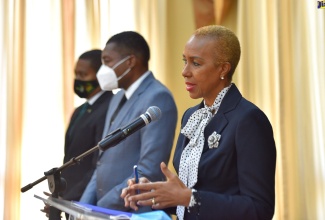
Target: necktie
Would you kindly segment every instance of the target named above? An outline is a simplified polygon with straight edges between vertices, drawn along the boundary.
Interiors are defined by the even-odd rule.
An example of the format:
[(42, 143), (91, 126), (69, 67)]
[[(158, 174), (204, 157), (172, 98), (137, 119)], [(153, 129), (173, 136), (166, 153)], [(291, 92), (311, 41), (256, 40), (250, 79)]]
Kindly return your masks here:
[(111, 126), (113, 124), (118, 113), (124, 104), (127, 100), (126, 96), (124, 95), (126, 94), (124, 94), (118, 106), (113, 114), (111, 118), (110, 125)]

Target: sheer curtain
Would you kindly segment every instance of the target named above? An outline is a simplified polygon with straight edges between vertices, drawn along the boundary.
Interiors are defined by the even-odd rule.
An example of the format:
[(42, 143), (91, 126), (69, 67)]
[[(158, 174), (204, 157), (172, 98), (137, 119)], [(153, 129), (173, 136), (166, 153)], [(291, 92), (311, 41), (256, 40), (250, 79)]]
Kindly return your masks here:
[(276, 213), (274, 219), (285, 220), (308, 219), (325, 219), (325, 151), (324, 147), (325, 107), (325, 78), (324, 71), (325, 49), (324, 44), (325, 22), (325, 9), (317, 9), (317, 1), (277, 1), (196, 0), (190, 1), (186, 0), (169, 1), (161, 0), (127, 0), (121, 1), (95, 0), (91, 1), (23, 0), (0, 0), (0, 157), (0, 216), (4, 219), (42, 219), (46, 217), (38, 210), (43, 207), (43, 203), (32, 196), (48, 190), (47, 181), (42, 182), (23, 194), (20, 188), (42, 177), (44, 171), (61, 165), (63, 156), (63, 141), (65, 129), (74, 107), (84, 101), (74, 96), (72, 87), (74, 63), (79, 54), (90, 49), (97, 48), (102, 49), (110, 36), (123, 30), (135, 30), (141, 32), (150, 44), (152, 53), (150, 68), (158, 78), (170, 88), (177, 102), (180, 118), (186, 108), (197, 103), (197, 100), (191, 100), (183, 87), (184, 83), (181, 74), (182, 64), (181, 55), (185, 43), (194, 30), (198, 21), (195, 16), (203, 2), (209, 4), (204, 13), (208, 12), (210, 17), (206, 20), (211, 23), (211, 7), (216, 10), (214, 22), (231, 27), (238, 35), (242, 45), (243, 55), (234, 80), (245, 96), (265, 111), (273, 124), (278, 153), (276, 179)]
[[(146, 1), (136, 2), (139, 8), (135, 9), (133, 0), (116, 1), (98, 0), (91, 1), (21, 0), (0, 0), (1, 13), (0, 28), (2, 34), (0, 43), (1, 57), (0, 132), (1, 130), (0, 149), (1, 165), (0, 172), (0, 215), (5, 219), (44, 219), (45, 215), (39, 211), (43, 206), (42, 202), (34, 198), (34, 194), (42, 196), (42, 191), (48, 191), (47, 181), (43, 181), (24, 193), (20, 192), (21, 187), (33, 182), (44, 176), (44, 171), (62, 165), (63, 153), (64, 133), (74, 107), (84, 101), (73, 95), (73, 72), (75, 61), (82, 52), (95, 48), (103, 49), (109, 37), (116, 33), (127, 30), (136, 30), (141, 32), (151, 45), (156, 44), (153, 48), (152, 61), (158, 56), (163, 60), (165, 55), (159, 51), (164, 49), (164, 36), (157, 38), (158, 32), (157, 26), (163, 28), (164, 22), (160, 17), (166, 15), (164, 8), (164, 1)], [(156, 70), (163, 67), (163, 63), (153, 61), (151, 65)], [(134, 25), (136, 20), (143, 25)], [(144, 20), (151, 21), (145, 25)], [(141, 13), (136, 11), (147, 9)]]
[[(64, 103), (62, 102), (64, 95), (63, 82), (63, 64), (64, 56), (62, 42), (62, 30), (61, 5), (60, 1), (24, 1), (22, 17), (23, 22), (21, 28), (25, 33), (17, 36), (21, 37), (22, 43), (18, 53), (23, 56), (22, 62), (18, 62), (13, 58), (14, 64), (21, 67), (20, 75), (16, 80), (23, 80), (21, 84), (22, 94), (20, 95), (22, 108), (17, 109), (22, 115), (20, 129), (22, 133), (20, 146), (17, 146), (17, 151), (21, 153), (21, 167), (16, 172), (21, 178), (18, 187), (14, 189), (19, 192), (20, 188), (42, 177), (44, 173), (52, 168), (57, 167), (62, 163), (63, 153), (63, 136), (65, 128), (64, 119)], [(15, 204), (20, 209), (21, 219), (36, 219), (44, 216), (40, 211), (36, 211), (36, 207), (43, 208), (43, 203), (39, 200), (33, 198), (33, 194), (42, 195), (42, 191), (48, 191), (47, 181), (43, 181), (28, 191), (20, 194), (20, 203), (11, 203), (12, 208)], [(7, 152), (12, 152), (11, 146), (7, 144)], [(13, 133), (13, 140), (20, 137), (16, 133)], [(13, 86), (14, 91), (21, 87)], [(13, 98), (9, 94), (8, 99)], [(10, 159), (9, 164), (14, 162)], [(11, 212), (7, 214), (15, 214)]]
[[(24, 6), (23, 1), (1, 1), (1, 39), (0, 43), (1, 53), (1, 59), (0, 63), (1, 75), (0, 124), (1, 137), (0, 144), (1, 155), (0, 182), (0, 192), (1, 198), (0, 203), (2, 216), (6, 219), (19, 219), (19, 201), (20, 192), (19, 189), (20, 185), (21, 151), (20, 147), (22, 140), (22, 132), (21, 128), (23, 115), (21, 110), (23, 106), (22, 100), (23, 92), (22, 86), (24, 81), (22, 72), (24, 63), (23, 49), (24, 24), (23, 26), (24, 10)], [(12, 204), (18, 204), (18, 205), (10, 205)]]
[[(44, 1), (36, 0), (25, 2), (26, 18), (25, 59), (27, 63), (25, 72), (26, 84), (26, 93), (23, 99), (26, 106), (23, 127), (23, 139), (21, 147), (22, 156), (21, 179), (21, 185), (23, 186), (42, 177), (44, 171), (62, 165), (63, 155), (64, 132), (74, 107), (84, 101), (73, 94), (73, 72), (76, 59), (84, 51), (96, 48), (102, 49), (110, 35), (125, 30), (134, 29), (133, 20), (133, 5), (126, 6), (117, 1)], [(32, 197), (34, 193), (42, 196), (42, 191), (48, 191), (47, 180), (28, 191), (20, 195), (20, 211), (24, 219), (44, 219), (44, 214), (37, 210), (43, 207), (43, 203)], [(37, 161), (30, 161), (37, 152)], [(127, 0), (123, 3), (132, 3), (132, 0)], [(108, 35), (101, 37), (102, 31)], [(124, 23), (126, 17), (130, 21)], [(118, 13), (123, 10), (126, 14)], [(102, 27), (105, 23), (109, 26)], [(35, 10), (36, 4), (39, 10)], [(36, 22), (41, 18), (42, 22)], [(40, 35), (35, 34), (41, 31)]]
[[(231, 28), (237, 33), (242, 45), (242, 57), (233, 81), (241, 88), (243, 95), (263, 109), (268, 116), (273, 126), (277, 149), (276, 192), (276, 210), (274, 219), (294, 220), (299, 219), (325, 219), (325, 138), (325, 98), (324, 94), (325, 78), (324, 71), (325, 49), (324, 45), (325, 33), (325, 10), (317, 8), (318, 1), (266, 1), (252, 0), (248, 1), (224, 0), (193, 0), (197, 27), (213, 23), (225, 25)], [(211, 7), (214, 7), (214, 17), (211, 18)]]
[(135, 21), (135, 30), (141, 33), (147, 40), (151, 50), (150, 68), (153, 72), (156, 78), (164, 82), (168, 80), (166, 73), (166, 69), (167, 37), (167, 1), (155, 0), (136, 0), (134, 5)]
[(277, 147), (276, 196), (276, 213), (274, 219), (325, 219), (325, 165), (324, 161), (325, 153), (324, 147), (325, 105), (324, 88), (325, 84), (324, 75), (325, 46), (319, 42), (324, 42), (324, 30), (325, 11), (317, 8), (316, 1), (301, 1), (298, 5), (296, 1), (260, 1), (250, 0), (249, 4), (238, 0), (237, 17), (237, 29), (242, 47), (242, 58), (235, 79), (246, 97), (251, 100), (264, 110), (269, 117), (273, 126)]

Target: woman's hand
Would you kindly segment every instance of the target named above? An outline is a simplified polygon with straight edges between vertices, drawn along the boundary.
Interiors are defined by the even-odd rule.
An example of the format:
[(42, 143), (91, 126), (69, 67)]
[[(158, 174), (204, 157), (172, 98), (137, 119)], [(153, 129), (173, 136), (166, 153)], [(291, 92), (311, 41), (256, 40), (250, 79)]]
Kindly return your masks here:
[[(45, 213), (47, 218), (49, 217), (50, 211), (50, 206), (46, 203), (44, 201), (44, 208), (40, 210), (40, 211)], [(44, 194), (45, 195), (49, 197), (51, 196), (51, 194), (47, 192), (43, 192)]]
[[(135, 178), (131, 178), (133, 179), (129, 179), (127, 185), (128, 183), (128, 187), (123, 189), (121, 194), (121, 198), (123, 198), (125, 203), (125, 207), (130, 207), (135, 210), (138, 210), (138, 208), (135, 202), (131, 201), (128, 200), (129, 196), (134, 195), (136, 195), (136, 190), (131, 188), (132, 185), (136, 184), (135, 182)], [(147, 179), (148, 178), (142, 177), (138, 179), (140, 184), (146, 183), (150, 183), (151, 182)], [(143, 191), (140, 191), (140, 193), (143, 193)]]
[[(123, 198), (127, 199), (130, 204), (132, 203), (143, 206), (152, 206), (153, 209), (163, 209), (169, 207), (173, 207), (178, 205), (187, 206), (189, 205), (191, 194), (191, 189), (187, 188), (183, 183), (178, 177), (177, 175), (173, 173), (169, 170), (163, 161), (160, 166), (163, 173), (166, 177), (167, 181), (141, 184), (131, 184), (129, 187), (132, 192), (134, 192), (139, 189), (142, 193), (137, 195), (133, 193), (128, 196)], [(131, 207), (133, 206), (129, 206), (135, 210), (138, 210)]]

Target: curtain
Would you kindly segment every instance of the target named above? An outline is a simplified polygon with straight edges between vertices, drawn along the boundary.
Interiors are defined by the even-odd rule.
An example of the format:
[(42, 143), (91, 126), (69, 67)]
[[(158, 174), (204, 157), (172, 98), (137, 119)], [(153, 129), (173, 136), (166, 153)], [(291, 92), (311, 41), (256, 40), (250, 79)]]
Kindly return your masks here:
[[(161, 17), (166, 15), (163, 9), (164, 5), (163, 1), (142, 1), (136, 2), (132, 0), (117, 1), (97, 0), (92, 1), (18, 0), (1, 0), (1, 30), (4, 34), (1, 38), (1, 93), (1, 104), (0, 115), (1, 142), (0, 153), (5, 162), (1, 168), (0, 191), (0, 200), (1, 204), (0, 215), (5, 219), (44, 219), (45, 215), (39, 211), (43, 206), (43, 202), (34, 198), (34, 194), (45, 197), (41, 192), (48, 191), (47, 181), (42, 181), (23, 193), (19, 192), (21, 188), (30, 184), (44, 176), (44, 172), (62, 165), (64, 136), (66, 126), (69, 120), (74, 107), (84, 101), (73, 94), (73, 72), (76, 59), (84, 51), (96, 48), (103, 49), (109, 37), (124, 30), (135, 30), (141, 32), (152, 47), (152, 64), (156, 70), (163, 67), (163, 63), (156, 62), (158, 55), (162, 60), (166, 56), (158, 50), (164, 50), (164, 36), (157, 39), (154, 35), (158, 35), (158, 26), (163, 28), (164, 23)], [(134, 3), (142, 9), (149, 9), (144, 13), (139, 13), (135, 16)], [(135, 27), (135, 19), (143, 21), (147, 19), (152, 21), (146, 25), (144, 23)], [(164, 75), (159, 70), (161, 78)]]
[(63, 57), (61, 48), (62, 42), (60, 16), (60, 1), (47, 1), (1, 0), (1, 7), (1, 39), (1, 92), (0, 125), (1, 131), (0, 154), (4, 161), (1, 167), (0, 189), (1, 203), (0, 216), (4, 219), (41, 219), (45, 216), (38, 210), (43, 207), (43, 203), (33, 198), (33, 194), (39, 194), (43, 191), (48, 191), (46, 180), (25, 193), (20, 192), (20, 188), (42, 177), (46, 171), (58, 165), (62, 161), (64, 124), (62, 93), (62, 61)]
[(322, 60), (324, 60), (325, 47), (319, 43), (324, 41), (324, 30), (325, 10), (317, 9), (316, 1), (302, 1), (298, 3), (294, 1), (259, 1), (252, 0), (248, 2), (238, 1), (237, 16), (237, 31), (242, 47), (242, 57), (235, 76), (235, 80), (243, 92), (244, 96), (259, 106), (268, 116), (273, 126), (277, 149), (276, 190), (276, 211), (274, 219), (325, 219), (325, 197), (324, 134), (324, 113), (325, 109), (324, 90), (324, 66)]
[(62, 100), (64, 101), (63, 105), (64, 117), (64, 124), (68, 124), (69, 120), (70, 120), (71, 112), (73, 112), (74, 107), (73, 103), (74, 99), (73, 93), (71, 91), (71, 86), (73, 85), (74, 75), (73, 71), (74, 67), (75, 59), (75, 43), (74, 43), (76, 35), (75, 36), (75, 31), (70, 31), (75, 29), (75, 25), (76, 21), (75, 16), (75, 1), (69, 0), (71, 1), (61, 0), (61, 6), (60, 11), (61, 9), (62, 40), (62, 66), (63, 88), (63, 93)]
[[(200, 27), (211, 23), (225, 25), (238, 34), (242, 49), (242, 57), (234, 77), (234, 81), (240, 88), (244, 96), (260, 107), (268, 116), (273, 126), (277, 149), (276, 190), (276, 209), (274, 219), (325, 219), (325, 182), (324, 117), (325, 106), (324, 97), (324, 68), (325, 48), (323, 44), (325, 37), (324, 19), (325, 10), (316, 8), (319, 2), (315, 1), (275, 1), (238, 1), (216, 0), (212, 1), (204, 0), (193, 0), (196, 27)], [(214, 6), (214, 12), (210, 11)], [(231, 14), (231, 10), (236, 12)]]
[(84, 101), (74, 95), (72, 86), (74, 62), (82, 52), (95, 48), (103, 49), (110, 36), (123, 30), (137, 30), (149, 41), (152, 53), (150, 68), (158, 78), (170, 88), (178, 106), (179, 118), (188, 107), (197, 104), (197, 100), (191, 100), (183, 87), (184, 83), (181, 75), (182, 65), (182, 53), (185, 43), (196, 27), (212, 23), (221, 24), (229, 27), (237, 33), (242, 45), (242, 58), (234, 77), (234, 81), (239, 87), (245, 97), (253, 102), (267, 114), (273, 126), (277, 147), (276, 191), (276, 211), (274, 219), (284, 220), (309, 219), (325, 219), (325, 151), (324, 147), (325, 107), (325, 80), (324, 72), (325, 48), (323, 43), (325, 38), (325, 9), (317, 9), (317, 1), (259, 1), (195, 0), (191, 2), (187, 0), (168, 1), (162, 0), (130, 0), (118, 1), (96, 0), (91, 1), (21, 0), (0, 0), (0, 107), (0, 216), (4, 219), (44, 219), (45, 215), (38, 210), (44, 206), (41, 201), (33, 198), (34, 193), (41, 196), (42, 191), (48, 191), (46, 180), (24, 193), (20, 193), (20, 188), (42, 177), (44, 171), (61, 165), (63, 156), (63, 146), (65, 129), (74, 107)]
[(145, 38), (150, 46), (151, 58), (149, 63), (149, 67), (153, 72), (155, 76), (160, 80), (164, 82), (167, 80), (166, 69), (166, 49), (167, 45), (166, 41), (167, 37), (166, 21), (167, 15), (167, 2), (159, 0), (135, 0), (134, 8), (135, 20), (135, 30), (142, 34)]
[[(54, 0), (41, 1), (37, 0), (25, 1), (24, 9), (24, 23), (25, 35), (23, 36), (23, 45), (20, 52), (24, 54), (24, 62), (22, 66), (23, 89), (22, 104), (23, 108), (19, 109), (23, 114), (21, 127), (22, 135), (21, 134), (22, 141), (20, 146), (21, 160), (20, 174), (21, 178), (20, 186), (23, 187), (43, 177), (45, 172), (62, 164), (65, 126), (65, 105), (62, 97), (69, 96), (65, 91), (64, 70), (63, 66), (70, 57), (65, 55), (63, 48), (63, 30), (62, 25), (63, 21), (60, 1)], [(20, 210), (22, 219), (39, 219), (46, 216), (39, 211), (43, 206), (43, 202), (33, 197), (34, 194), (41, 196), (43, 191), (49, 191), (46, 179), (26, 192), (20, 194)], [(14, 87), (15, 90), (20, 88)]]
[(231, 8), (235, 6), (236, 2), (236, 0), (192, 0), (194, 12), (194, 17), (196, 29), (197, 28), (204, 26), (214, 24), (219, 24), (217, 25), (224, 24), (224, 23), (227, 17), (230, 14)]
[(19, 189), (21, 177), (20, 175), (21, 155), (20, 147), (22, 139), (22, 132), (21, 128), (23, 115), (21, 110), (23, 106), (22, 100), (24, 79), (23, 75), (24, 55), (23, 43), (25, 34), (24, 25), (24, 1), (16, 0), (18, 1), (9, 1), (2, 2), (2, 20), (1, 18), (2, 38), (1, 45), (2, 49), (1, 54), (1, 70), (10, 73), (6, 75), (1, 74), (1, 82), (2, 88), (1, 93), (1, 132), (5, 132), (6, 136), (2, 136), (1, 144), (2, 156), (5, 156), (3, 164), (4, 169), (1, 170), (1, 176), (0, 183), (3, 187), (0, 192), (2, 196), (0, 202), (3, 209), (1, 213), (4, 219), (19, 219), (20, 215), (19, 211), (20, 193)]

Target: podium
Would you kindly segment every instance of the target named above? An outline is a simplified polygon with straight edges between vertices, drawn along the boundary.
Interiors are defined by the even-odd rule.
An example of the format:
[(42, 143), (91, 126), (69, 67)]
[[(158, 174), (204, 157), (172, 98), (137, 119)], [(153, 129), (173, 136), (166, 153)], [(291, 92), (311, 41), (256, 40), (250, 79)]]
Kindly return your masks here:
[(70, 201), (65, 200), (51, 197), (43, 198), (35, 194), (34, 197), (41, 200), (46, 204), (62, 211), (70, 215), (69, 220), (172, 220), (165, 212), (159, 210), (155, 211), (137, 214), (133, 213), (120, 211), (116, 210), (108, 209), (92, 205), (86, 204), (80, 202)]

